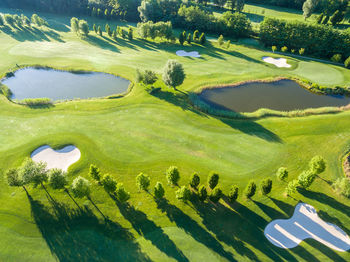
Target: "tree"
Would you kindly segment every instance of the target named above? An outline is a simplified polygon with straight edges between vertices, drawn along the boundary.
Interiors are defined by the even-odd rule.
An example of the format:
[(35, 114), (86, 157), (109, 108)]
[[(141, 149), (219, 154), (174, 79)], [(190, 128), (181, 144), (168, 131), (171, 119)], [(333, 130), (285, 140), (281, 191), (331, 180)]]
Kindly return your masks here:
[(283, 46), (281, 49), (282, 52), (287, 52), (288, 51), (288, 47), (287, 46)]
[(298, 180), (291, 180), (293, 181), (289, 182), (286, 188), (287, 195), (290, 196), (297, 191), (297, 189), (299, 185), (299, 184)]
[(206, 41), (205, 33), (202, 33), (199, 39), (199, 43), (202, 45), (204, 45)]
[(184, 40), (185, 41), (183, 32), (182, 31), (179, 35), (179, 42), (182, 46), (184, 44)]
[(30, 27), (31, 25), (31, 23), (28, 17), (23, 15), (22, 13), (21, 18), (23, 22), (23, 25), (26, 26)]
[(52, 169), (49, 171), (48, 178), (48, 182), (50, 187), (54, 189), (63, 189), (68, 183), (67, 179), (66, 178), (66, 172), (60, 169)]
[(217, 203), (221, 198), (223, 194), (221, 189), (218, 187), (216, 187), (211, 193), (209, 197), (209, 198), (212, 202)]
[(306, 0), (304, 3), (302, 8), (303, 12), (304, 19), (306, 19), (310, 17), (317, 5), (319, 1), (320, 0)]
[(324, 15), (322, 12), (317, 18), (316, 22), (318, 23), (316, 24), (321, 24), (322, 21), (324, 17)]
[(113, 39), (117, 39), (117, 35), (116, 30), (113, 30), (112, 37)]
[(98, 26), (98, 33), (101, 37), (103, 34), (102, 30), (100, 26)]
[(288, 171), (285, 167), (281, 167), (277, 170), (276, 175), (279, 180), (285, 181), (288, 177)]
[(110, 35), (111, 37), (111, 30), (109, 25), (107, 24), (106, 23), (105, 30), (109, 37)]
[(212, 171), (209, 175), (208, 178), (208, 185), (210, 189), (214, 189), (217, 185), (219, 181), (219, 174), (216, 174), (218, 173)]
[(226, 49), (229, 49), (231, 45), (231, 41), (229, 39), (226, 44)]
[(191, 192), (187, 187), (183, 186), (181, 188), (176, 191), (176, 198), (183, 201), (184, 202), (188, 202), (186, 201), (190, 200), (191, 196)]
[(265, 195), (269, 194), (271, 192), (272, 186), (272, 180), (270, 178), (267, 178), (263, 179), (260, 186), (262, 194)]
[(325, 171), (326, 165), (326, 163), (322, 156), (316, 156), (314, 157), (313, 157), (309, 163), (309, 167), (312, 173), (316, 173), (314, 174), (318, 175)]
[(199, 188), (198, 192), (198, 196), (201, 201), (205, 201), (207, 198), (207, 190), (205, 186), (203, 185), (202, 184)]
[(130, 193), (125, 190), (123, 183), (118, 183), (115, 191), (115, 195), (116, 197), (119, 202), (123, 203), (129, 200), (130, 198)]
[(97, 11), (95, 7), (93, 7), (92, 10), (91, 15), (92, 17), (96, 17), (97, 15)]
[(155, 72), (154, 72), (150, 70), (145, 70), (143, 74), (142, 81), (145, 85), (150, 85), (154, 84), (157, 80), (158, 78)]
[(187, 37), (186, 42), (189, 44), (191, 44), (192, 36), (191, 38), (191, 33), (189, 33)]
[(32, 183), (35, 187), (41, 184), (41, 185), (48, 180), (48, 172), (46, 168), (46, 163), (42, 162), (37, 163), (32, 160), (31, 158), (27, 158), (23, 163), (19, 170), (20, 174), (20, 178), (21, 176), (24, 184), (27, 184)]
[(310, 170), (306, 170), (308, 171), (303, 171), (298, 177), (298, 181), (299, 185), (305, 189), (306, 189), (311, 186), (311, 185), (315, 179), (316, 178), (316, 174)]
[(338, 191), (340, 193), (349, 198), (350, 198), (350, 180), (346, 177), (342, 177), (344, 178), (339, 178), (335, 181), (333, 185), (334, 189)]
[(76, 17), (72, 17), (70, 21), (71, 25), (71, 31), (77, 33), (79, 33), (79, 21)]
[(5, 22), (3, 17), (0, 13), (0, 26), (3, 26)]
[(89, 32), (89, 27), (88, 23), (84, 20), (79, 20), (79, 29), (82, 33), (84, 36), (88, 36)]
[(34, 24), (40, 27), (45, 25), (49, 25), (48, 24), (44, 19), (40, 17), (36, 14), (33, 14), (31, 18), (32, 25), (33, 24)]
[(277, 46), (272, 46), (272, 49), (273, 53), (277, 50)]
[(340, 23), (342, 23), (340, 22), (344, 19), (345, 13), (338, 10), (336, 10), (330, 19), (330, 21), (332, 24), (334, 26)]
[(345, 60), (344, 65), (345, 67), (350, 69), (350, 56)]
[(8, 14), (5, 14), (4, 17), (5, 22), (9, 25), (12, 26), (14, 26), (15, 21), (12, 15)]
[(243, 11), (245, 3), (245, 0), (236, 0), (236, 11), (241, 12)]
[(224, 39), (223, 35), (220, 35), (217, 41), (220, 47), (221, 46), (224, 44)]
[(154, 188), (154, 194), (156, 199), (160, 199), (163, 198), (163, 197), (165, 193), (164, 187), (163, 186), (161, 182), (157, 182)]
[(91, 164), (89, 170), (89, 174), (92, 178), (93, 179), (99, 182), (101, 178), (101, 176), (99, 168), (95, 165)]
[(305, 51), (305, 48), (300, 48), (299, 50), (299, 54), (302, 55), (304, 55)]
[(254, 181), (250, 181), (245, 189), (244, 193), (247, 198), (250, 198), (255, 195), (256, 189), (256, 185)]
[(238, 193), (239, 189), (238, 186), (234, 185), (230, 188), (230, 190), (228, 196), (229, 201), (232, 203), (236, 201), (238, 197)]
[(7, 171), (5, 175), (7, 179), (7, 184), (12, 187), (18, 187), (23, 186), (24, 190), (25, 189), (23, 181), (19, 174), (18, 169), (12, 168)]
[(97, 29), (96, 24), (93, 24), (93, 29), (96, 34), (97, 34)]
[(200, 35), (198, 30), (195, 30), (193, 36), (193, 40), (194, 42), (198, 42), (199, 40)]
[(108, 19), (110, 18), (108, 9), (105, 9), (104, 15), (105, 19), (109, 20)]
[(117, 182), (111, 175), (107, 174), (105, 174), (102, 179), (101, 182), (101, 184), (104, 188), (107, 193), (111, 194), (116, 190)]
[(164, 68), (163, 73), (163, 80), (166, 85), (175, 89), (176, 89), (176, 87), (182, 84), (186, 76), (182, 65), (178, 61), (174, 60), (168, 60)]
[(195, 189), (197, 189), (197, 188), (200, 183), (200, 178), (198, 174), (197, 173), (193, 173), (191, 176), (190, 181), (190, 186)]
[(167, 180), (170, 185), (177, 185), (178, 182), (180, 178), (180, 174), (178, 168), (175, 166), (171, 166), (167, 169), (166, 174), (166, 176)]
[(130, 27), (129, 26), (128, 33), (128, 38), (130, 41), (133, 40), (133, 29)]
[(72, 184), (71, 187), (72, 192), (74, 196), (78, 198), (89, 197), (90, 193), (90, 184), (88, 180), (80, 176), (78, 176), (78, 177), (74, 179)]
[(340, 54), (336, 54), (331, 57), (331, 61), (337, 63), (341, 63), (342, 61), (342, 55)]
[(328, 22), (330, 17), (327, 15), (326, 15), (323, 20), (322, 23), (323, 24), (327, 24)]
[(136, 177), (136, 183), (139, 189), (139, 190), (143, 190), (148, 191), (148, 188), (150, 184), (150, 177), (148, 175), (141, 173)]

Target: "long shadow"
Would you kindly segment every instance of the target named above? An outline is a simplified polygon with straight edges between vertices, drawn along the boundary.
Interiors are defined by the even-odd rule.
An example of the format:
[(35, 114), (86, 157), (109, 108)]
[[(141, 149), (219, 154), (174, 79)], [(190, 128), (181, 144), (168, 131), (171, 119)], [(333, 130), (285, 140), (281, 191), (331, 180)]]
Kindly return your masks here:
[(350, 235), (350, 229), (347, 228), (348, 225), (344, 225), (338, 218), (331, 216), (325, 211), (321, 210), (320, 210), (317, 212), (320, 218), (325, 221), (329, 223), (331, 223), (338, 226), (343, 230), (349, 235)]
[[(277, 135), (265, 128), (261, 125), (251, 120), (246, 119), (242, 120), (236, 119), (232, 119), (211, 115), (225, 124), (246, 134), (258, 137), (267, 141), (282, 143), (283, 141)], [(188, 93), (181, 91), (176, 92), (166, 91), (161, 89), (156, 92), (149, 93), (153, 96), (179, 107), (185, 111), (190, 111), (204, 117), (209, 117), (205, 113), (193, 107), (189, 99), (189, 95), (192, 93)]]
[(350, 206), (348, 206), (339, 202), (333, 198), (325, 194), (320, 192), (316, 192), (308, 190), (304, 190), (300, 189), (299, 192), (301, 194), (305, 197), (316, 200), (319, 202), (329, 205), (331, 207), (336, 209), (341, 212), (350, 217)]
[(40, 201), (32, 199), (32, 197), (28, 195), (33, 218), (41, 233), (52, 253), (56, 257), (58, 261), (114, 261), (152, 261), (144, 254), (143, 254), (131, 233), (124, 229), (118, 224), (109, 220), (101, 222), (89, 208), (80, 209), (72, 209), (63, 204), (51, 201), (50, 209), (43, 205)]
[(148, 219), (146, 214), (141, 211), (137, 210), (132, 206), (128, 204), (121, 204), (117, 201), (115, 201), (122, 215), (131, 223), (133, 228), (141, 235), (146, 239), (151, 241), (153, 245), (157, 247), (159, 250), (178, 261), (185, 261), (183, 262), (190, 261), (186, 257), (182, 252), (182, 251), (178, 249), (174, 242), (166, 235), (162, 228), (158, 226), (152, 221)]
[(50, 38), (59, 42), (64, 42), (59, 34), (54, 31), (50, 29), (46, 30), (40, 29), (33, 27), (18, 27), (16, 31), (13, 31), (9, 26), (5, 26), (1, 28), (0, 27), (0, 31), (21, 42), (28, 41), (50, 41)]
[(105, 49), (115, 52), (120, 52), (118, 48), (114, 45), (110, 43), (111, 42), (104, 39), (106, 38), (103, 38), (97, 37), (91, 34), (87, 37), (83, 38), (85, 41), (92, 45)]
[(280, 208), (285, 214), (286, 215), (288, 216), (286, 217), (291, 217), (293, 215), (295, 207), (287, 203), (271, 197), (270, 198), (274, 204)]
[(176, 225), (187, 233), (191, 235), (195, 240), (201, 243), (221, 256), (225, 258), (229, 261), (236, 261), (234, 258), (232, 253), (226, 251), (220, 243), (208, 232), (189, 216), (182, 211), (174, 205), (170, 204), (166, 199), (157, 202), (157, 206), (161, 211), (167, 215), (170, 221), (175, 222)]

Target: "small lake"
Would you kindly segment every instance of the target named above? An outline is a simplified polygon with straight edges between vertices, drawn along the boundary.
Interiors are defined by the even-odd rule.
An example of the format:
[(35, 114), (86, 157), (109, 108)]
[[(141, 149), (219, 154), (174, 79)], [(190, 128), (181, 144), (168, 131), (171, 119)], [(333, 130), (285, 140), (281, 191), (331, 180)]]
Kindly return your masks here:
[(104, 97), (123, 93), (127, 91), (130, 81), (107, 73), (85, 72), (79, 72), (79, 73), (46, 69), (24, 68), (15, 72), (15, 76), (4, 80), (1, 82), (9, 87), (13, 94), (11, 98), (21, 100), (27, 98), (49, 98), (54, 101), (60, 100), (77, 99), (84, 99), (96, 97)]
[(283, 111), (290, 111), (300, 109), (315, 108), (331, 106), (336, 106), (336, 107), (348, 105), (350, 102), (350, 97), (339, 96), (321, 95), (312, 93), (300, 86), (297, 82), (290, 80), (278, 80), (280, 81), (268, 82), (255, 82), (247, 83), (237, 86), (208, 89), (203, 90), (199, 95), (202, 100), (215, 107), (223, 109), (227, 109), (239, 112), (253, 112), (261, 108), (265, 108)]

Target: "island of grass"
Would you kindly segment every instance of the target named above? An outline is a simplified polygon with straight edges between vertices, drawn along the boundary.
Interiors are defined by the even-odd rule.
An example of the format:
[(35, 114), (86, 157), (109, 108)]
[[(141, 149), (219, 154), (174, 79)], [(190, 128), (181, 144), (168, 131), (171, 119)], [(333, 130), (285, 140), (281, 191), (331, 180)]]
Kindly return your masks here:
[[(311, 239), (303, 241), (297, 247), (285, 250), (271, 244), (264, 236), (264, 228), (274, 219), (289, 219), (299, 201), (312, 205), (322, 220), (339, 226), (349, 235), (349, 214), (350, 200), (332, 187), (332, 183), (343, 176), (342, 159), (350, 144), (350, 112), (345, 110), (338, 113), (284, 118), (271, 117), (240, 120), (208, 114), (193, 107), (187, 94), (206, 86), (230, 84), (243, 81), (280, 77), (303, 79), (330, 88), (350, 86), (350, 71), (342, 66), (300, 58), (281, 56), (293, 61), (292, 69), (279, 68), (265, 64), (260, 57), (271, 56), (269, 50), (247, 46), (240, 41), (225, 49), (212, 40), (203, 45), (194, 43), (183, 46), (158, 39), (142, 39), (135, 35), (133, 40), (119, 38), (115, 40), (105, 34), (101, 36), (92, 32), (88, 38), (82, 38), (68, 29), (71, 17), (40, 14), (50, 22), (50, 28), (44, 27), (35, 34), (13, 28), (0, 32), (1, 77), (18, 66), (38, 64), (64, 70), (70, 69), (111, 73), (133, 80), (137, 69), (154, 71), (159, 79), (151, 85), (158, 91), (148, 92), (150, 87), (136, 81), (131, 92), (121, 99), (74, 100), (57, 104), (50, 108), (32, 108), (12, 103), (4, 96), (0, 96), (0, 147), (0, 227), (2, 238), (0, 242), (0, 258), (6, 261), (26, 260), (31, 261), (88, 261), (95, 257), (97, 261), (244, 261), (329, 261), (349, 261), (349, 252), (339, 252)], [(27, 194), (21, 187), (9, 187), (4, 175), (9, 169), (19, 167), (32, 151), (43, 145), (58, 148), (70, 144), (75, 145), (81, 151), (81, 159), (70, 166), (66, 176), (69, 184), (84, 177), (90, 184), (90, 198), (75, 197), (71, 188), (56, 190), (44, 183), (45, 191), (42, 186), (26, 185)], [(215, 196), (203, 202), (195, 198), (184, 202), (175, 197), (186, 198), (188, 185), (192, 174), (197, 172), (202, 184), (211, 193), (207, 178), (213, 169), (220, 175), (219, 186), (224, 194), (221, 200), (215, 203)], [(316, 155), (321, 155), (328, 165), (309, 188), (296, 191), (287, 196), (285, 187), (309, 167), (309, 160)], [(165, 64), (170, 59), (177, 59), (183, 66), (187, 76), (184, 83), (175, 90), (166, 86), (160, 78)], [(100, 169), (101, 176), (117, 182), (121, 193), (121, 182), (131, 198), (124, 203), (89, 176), (91, 163)], [(136, 178), (141, 172), (151, 179), (148, 193), (137, 185)], [(169, 166), (177, 166), (180, 176), (177, 185), (169, 185)], [(244, 189), (252, 179), (258, 186), (256, 194), (249, 199), (244, 194)], [(175, 55), (177, 50), (198, 51), (202, 58), (192, 59)], [(261, 193), (260, 185), (266, 177), (270, 177), (273, 187), (268, 196)], [(154, 188), (157, 182), (161, 182), (165, 190), (163, 200), (156, 199)], [(227, 199), (232, 185), (238, 186), (238, 199), (232, 203)], [(285, 182), (274, 174), (282, 166), (287, 168), (289, 175)], [(88, 23), (105, 26), (106, 20), (87, 18)], [(114, 28), (118, 25), (126, 30), (131, 24), (109, 21), (110, 26)], [(197, 195), (202, 187), (197, 190), (191, 187), (190, 191)], [(0, 9), (3, 14), (14, 10)]]

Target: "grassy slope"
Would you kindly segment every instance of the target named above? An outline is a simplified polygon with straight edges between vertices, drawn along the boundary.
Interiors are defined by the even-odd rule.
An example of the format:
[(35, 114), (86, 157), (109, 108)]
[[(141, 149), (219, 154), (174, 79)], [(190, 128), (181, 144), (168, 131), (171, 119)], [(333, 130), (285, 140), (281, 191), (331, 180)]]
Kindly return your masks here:
[[(46, 143), (55, 146), (74, 142), (82, 152), (82, 159), (71, 168), (70, 179), (78, 175), (86, 176), (88, 164), (95, 163), (124, 183), (132, 195), (131, 208), (119, 207), (95, 184), (92, 198), (101, 211), (113, 221), (107, 224), (97, 219), (102, 217), (87, 200), (79, 200), (80, 207), (85, 205), (94, 212), (73, 212), (74, 204), (67, 194), (50, 192), (57, 202), (68, 204), (68, 208), (50, 203), (41, 188), (30, 189), (31, 199), (22, 190), (7, 187), (1, 174), (0, 179), (0, 212), (1, 226), (0, 257), (7, 260), (47, 261), (55, 255), (62, 260), (66, 259), (87, 260), (93, 256), (101, 261), (121, 256), (126, 260), (144, 259), (146, 255), (156, 261), (173, 259), (197, 261), (204, 258), (210, 261), (232, 259), (231, 252), (237, 260), (318, 260), (348, 260), (349, 254), (336, 252), (309, 240), (294, 249), (286, 251), (274, 247), (263, 237), (262, 230), (270, 220), (290, 216), (297, 201), (283, 195), (285, 184), (274, 180), (274, 188), (271, 198), (256, 196), (253, 201), (245, 201), (242, 197), (231, 209), (223, 202), (217, 206), (179, 203), (174, 197), (175, 188), (166, 187), (168, 203), (157, 206), (151, 196), (134, 190), (135, 176), (142, 171), (152, 176), (152, 185), (159, 180), (165, 184), (164, 169), (173, 164), (179, 166), (182, 176), (181, 185), (187, 183), (188, 177), (194, 171), (198, 171), (204, 181), (209, 170), (217, 170), (221, 175), (221, 185), (226, 193), (232, 183), (238, 184), (242, 189), (251, 178), (258, 181), (267, 176), (272, 176), (276, 169), (283, 165), (288, 167), (292, 178), (296, 177), (314, 154), (322, 154), (330, 165), (323, 177), (329, 181), (341, 176), (341, 158), (348, 149), (350, 134), (349, 112), (341, 114), (288, 119), (270, 118), (254, 122), (213, 118), (192, 109), (181, 94), (164, 88), (155, 96), (150, 95), (138, 84), (126, 98), (112, 100), (77, 101), (60, 104), (52, 109), (28, 109), (11, 104), (1, 97), (0, 108), (0, 139), (0, 173), (10, 167), (18, 164), (35, 148)], [(149, 68), (159, 72), (168, 58), (176, 58), (184, 63), (188, 77), (181, 89), (194, 90), (202, 85), (284, 75), (301, 76), (312, 80), (321, 68), (327, 68), (328, 77), (313, 79), (319, 84), (350, 84), (350, 72), (338, 66), (293, 60), (293, 70), (279, 69), (264, 64), (259, 61), (267, 53), (235, 44), (229, 51), (213, 48), (186, 47), (187, 50), (199, 50), (203, 55), (203, 59), (178, 58), (173, 53), (181, 47), (164, 44), (119, 41), (117, 45), (107, 38), (92, 37), (92, 42), (81, 40), (65, 30), (68, 17), (52, 17), (55, 27), (61, 30), (45, 34), (49, 41), (45, 41), (45, 36), (16, 35), (0, 33), (0, 75), (16, 64), (38, 64), (58, 67), (113, 72), (133, 80), (135, 67)], [(350, 233), (348, 213), (350, 201), (336, 195), (325, 181), (318, 179), (308, 193), (295, 195), (296, 199), (313, 204), (327, 221), (334, 222)], [(120, 227), (130, 229), (131, 234), (123, 231)]]

